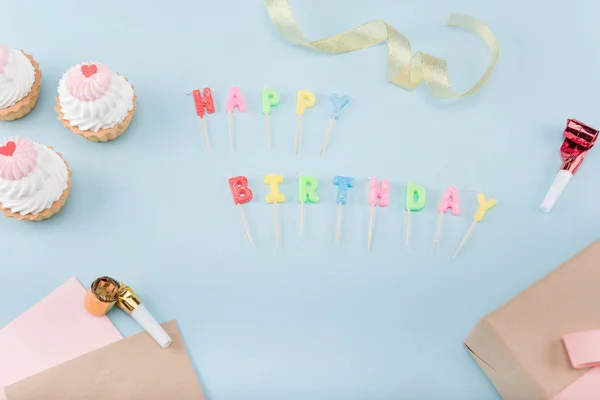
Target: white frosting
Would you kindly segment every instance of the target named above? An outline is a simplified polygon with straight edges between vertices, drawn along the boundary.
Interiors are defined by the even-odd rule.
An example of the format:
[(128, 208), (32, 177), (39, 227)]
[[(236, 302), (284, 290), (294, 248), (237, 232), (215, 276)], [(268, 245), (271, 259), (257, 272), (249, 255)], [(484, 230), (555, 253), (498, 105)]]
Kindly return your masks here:
[[(83, 131), (89, 130), (96, 132), (101, 129), (111, 128), (122, 122), (133, 108), (133, 99), (134, 95), (132, 86), (126, 79), (116, 73), (111, 72), (110, 86), (104, 95), (97, 99), (89, 101), (82, 101), (71, 95), (67, 89), (66, 80), (67, 71), (60, 81), (58, 90), (60, 106), (65, 120), (69, 121), (70, 125), (78, 128)], [(81, 64), (73, 68), (81, 68)]]
[(4, 66), (0, 68), (0, 100), (0, 108), (6, 108), (14, 105), (25, 97), (30, 93), (35, 81), (35, 69), (30, 60), (26, 57), (22, 51), (12, 49), (8, 49), (8, 63)]
[(37, 165), (28, 175), (19, 180), (9, 180), (0, 178), (0, 202), (3, 208), (9, 209), (14, 213), (18, 212), (22, 215), (35, 214), (49, 208), (54, 202), (60, 198), (63, 192), (68, 186), (68, 170), (66, 164), (58, 154), (51, 149), (37, 143), (32, 143), (37, 153)]

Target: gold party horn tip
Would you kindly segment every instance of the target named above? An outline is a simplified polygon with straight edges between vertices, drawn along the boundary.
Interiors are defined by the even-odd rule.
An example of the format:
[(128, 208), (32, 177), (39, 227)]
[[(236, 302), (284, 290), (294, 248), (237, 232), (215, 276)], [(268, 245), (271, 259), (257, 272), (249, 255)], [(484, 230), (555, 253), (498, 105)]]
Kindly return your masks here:
[(119, 308), (130, 314), (139, 306), (143, 303), (142, 302), (131, 288), (125, 284), (121, 283), (118, 289), (118, 297), (117, 304)]
[(102, 316), (107, 314), (114, 306), (117, 303), (119, 294), (119, 288), (120, 284), (115, 280), (109, 277), (104, 276), (95, 280), (91, 285), (85, 296), (84, 305), (87, 311), (94, 316)]

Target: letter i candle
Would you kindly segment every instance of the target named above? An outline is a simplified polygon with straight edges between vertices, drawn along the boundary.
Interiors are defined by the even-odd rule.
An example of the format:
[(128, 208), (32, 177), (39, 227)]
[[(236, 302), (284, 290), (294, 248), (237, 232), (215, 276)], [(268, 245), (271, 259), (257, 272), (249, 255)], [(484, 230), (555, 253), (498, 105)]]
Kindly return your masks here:
[(301, 129), (301, 118), (306, 108), (310, 108), (314, 106), (316, 99), (314, 93), (307, 90), (298, 90), (297, 100), (296, 113), (298, 116), (297, 130), (296, 143), (296, 154), (299, 154), (299, 149)]
[(405, 206), (407, 211), (406, 222), (406, 241), (407, 247), (409, 243), (411, 227), (411, 211), (418, 211), (422, 210), (425, 206), (426, 202), (426, 194), (424, 188), (420, 185), (415, 184), (409, 181), (406, 186), (406, 199)]
[(205, 144), (208, 151), (210, 151), (210, 145), (207, 127), (204, 118), (206, 108), (206, 113), (211, 114), (215, 113), (215, 108), (211, 90), (209, 87), (203, 89), (203, 97), (199, 89), (193, 90), (193, 96), (195, 104), (196, 111), (201, 120), (204, 134)]
[(229, 129), (229, 133), (230, 151), (233, 152), (233, 112), (236, 107), (239, 112), (246, 112), (246, 104), (244, 99), (239, 88), (234, 86), (230, 90), (226, 106), (226, 110), (229, 116), (228, 121)]
[(244, 228), (245, 229), (249, 244), (252, 246), (252, 240), (249, 228), (241, 205), (247, 203), (251, 201), (253, 197), (253, 192), (248, 186), (248, 181), (246, 177), (242, 176), (232, 177), (228, 180), (230, 189), (233, 197), (234, 203), (238, 206)]
[(472, 232), (476, 224), (482, 222), (485, 212), (492, 208), (496, 205), (496, 199), (492, 198), (487, 200), (482, 192), (479, 192), (477, 196), (478, 208), (473, 218), (473, 222), (470, 227), (467, 233), (452, 258), (455, 259), (465, 244), (467, 240)]
[(565, 139), (560, 149), (561, 157), (563, 162), (545, 198), (540, 206), (541, 211), (546, 212), (550, 212), (558, 199), (580, 166), (588, 152), (593, 146), (598, 137), (599, 131), (578, 121), (573, 119), (569, 119), (563, 134)]
[(307, 201), (311, 203), (319, 203), (319, 197), (316, 192), (318, 187), (318, 181), (314, 177), (310, 176), (300, 176), (298, 182), (299, 182), (298, 193), (298, 200), (300, 204), (300, 223), (299, 236), (302, 237), (303, 233), (304, 206), (304, 203)]
[(269, 89), (262, 89), (262, 111), (265, 116), (265, 123), (266, 143), (266, 147), (268, 150), (270, 146), (269, 131), (269, 117), (272, 108), (277, 106), (280, 102), (280, 95), (278, 91)]
[(331, 118), (330, 123), (320, 150), (320, 155), (322, 156), (330, 134), (332, 130), (335, 119), (339, 119), (342, 108), (346, 106), (349, 102), (349, 97), (341, 94), (333, 93), (330, 97), (330, 102), (332, 106)]
[(434, 242), (434, 251), (436, 251), (438, 246), (441, 230), (443, 216), (450, 208), (452, 215), (456, 216), (460, 215), (460, 205), (457, 190), (454, 186), (449, 186), (444, 193), (438, 207), (439, 216), (437, 228), (437, 231)]
[(381, 181), (381, 186), (378, 181), (377, 178), (373, 177), (370, 180), (369, 203), (371, 207), (368, 237), (368, 252), (371, 248), (372, 235), (373, 229), (373, 220), (374, 216), (375, 206), (384, 207), (388, 207), (389, 189), (389, 181), (385, 179)]
[(278, 208), (277, 204), (285, 202), (285, 195), (279, 192), (279, 184), (283, 183), (284, 179), (282, 175), (273, 175), (271, 174), (264, 177), (264, 183), (270, 186), (270, 192), (265, 199), (268, 204), (274, 204), (275, 220), (276, 245), (279, 249), (280, 246), (279, 223)]
[(336, 236), (335, 240), (336, 244), (339, 244), (340, 226), (341, 228), (342, 211), (343, 205), (347, 204), (348, 189), (354, 187), (355, 182), (353, 178), (341, 176), (335, 176), (334, 179), (333, 184), (338, 187), (336, 199), (338, 206), (338, 212), (336, 230)]

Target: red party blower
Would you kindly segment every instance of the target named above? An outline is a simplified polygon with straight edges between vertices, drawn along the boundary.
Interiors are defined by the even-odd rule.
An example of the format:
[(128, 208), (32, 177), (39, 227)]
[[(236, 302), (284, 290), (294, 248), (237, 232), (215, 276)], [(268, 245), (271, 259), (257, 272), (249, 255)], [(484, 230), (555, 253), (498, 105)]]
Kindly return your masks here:
[(558, 199), (583, 161), (587, 153), (593, 146), (598, 136), (599, 131), (574, 119), (569, 119), (563, 134), (565, 139), (560, 149), (561, 155), (563, 162), (560, 169), (557, 174), (540, 207), (541, 211), (546, 212), (550, 212)]

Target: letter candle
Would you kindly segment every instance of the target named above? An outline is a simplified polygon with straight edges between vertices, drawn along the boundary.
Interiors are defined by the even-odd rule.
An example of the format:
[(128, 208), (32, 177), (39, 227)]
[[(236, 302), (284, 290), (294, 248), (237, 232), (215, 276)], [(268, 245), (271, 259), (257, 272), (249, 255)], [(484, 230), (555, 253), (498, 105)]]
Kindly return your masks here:
[(437, 249), (440, 236), (443, 216), (450, 208), (452, 215), (456, 216), (460, 215), (460, 206), (458, 194), (457, 189), (453, 186), (449, 186), (444, 193), (438, 207), (439, 216), (437, 228), (437, 231), (434, 242), (434, 251), (438, 250)]
[(388, 207), (389, 191), (389, 181), (385, 179), (381, 181), (380, 185), (376, 177), (370, 178), (369, 203), (371, 207), (369, 223), (368, 244), (368, 252), (371, 248), (372, 235), (373, 227), (373, 221), (375, 206), (384, 207)]
[(309, 176), (300, 176), (298, 182), (299, 183), (298, 190), (298, 201), (300, 204), (300, 229), (299, 234), (302, 238), (303, 232), (304, 207), (304, 203), (307, 201), (311, 203), (319, 203), (319, 197), (316, 192), (318, 187), (318, 182), (315, 177)]
[(341, 176), (335, 176), (333, 182), (338, 188), (337, 192), (336, 201), (338, 205), (338, 212), (336, 230), (336, 236), (335, 240), (336, 244), (339, 244), (340, 226), (341, 228), (342, 211), (343, 205), (347, 204), (348, 189), (354, 187), (355, 183), (354, 179), (349, 177)]
[(472, 232), (476, 224), (482, 222), (484, 216), (487, 211), (492, 208), (497, 204), (496, 199), (492, 198), (487, 200), (482, 192), (479, 192), (477, 196), (478, 208), (473, 218), (473, 222), (464, 238), (460, 244), (453, 257), (455, 259), (465, 244), (467, 240)]
[(406, 244), (408, 247), (410, 238), (411, 224), (411, 211), (419, 211), (423, 209), (426, 203), (426, 196), (425, 189), (420, 185), (408, 182), (406, 186), (406, 199), (405, 206), (407, 211), (406, 222)]
[(265, 116), (265, 123), (266, 143), (266, 147), (268, 150), (270, 146), (269, 133), (269, 117), (272, 108), (277, 106), (280, 102), (280, 95), (278, 91), (269, 89), (262, 89), (262, 111)]
[(310, 108), (314, 106), (316, 100), (315, 95), (311, 91), (305, 90), (298, 90), (297, 101), (296, 113), (298, 116), (297, 130), (296, 143), (296, 154), (298, 154), (299, 150), (300, 137), (301, 131), (301, 118), (306, 108)]
[(280, 246), (279, 223), (278, 208), (277, 204), (285, 202), (285, 195), (279, 192), (279, 184), (283, 183), (284, 179), (282, 175), (273, 175), (271, 174), (264, 177), (264, 183), (270, 186), (270, 192), (265, 199), (268, 204), (274, 204), (275, 220), (276, 240), (276, 244), (279, 249)]
[(235, 203), (239, 209), (243, 225), (245, 229), (249, 243), (252, 247), (252, 240), (248, 225), (241, 205), (247, 203), (251, 201), (253, 197), (253, 192), (248, 186), (248, 181), (246, 177), (242, 176), (232, 177), (228, 180), (231, 192)]
[(233, 150), (233, 112), (236, 107), (239, 112), (246, 112), (246, 104), (244, 99), (239, 88), (234, 86), (233, 86), (230, 91), (226, 106), (226, 110), (228, 114), (229, 135), (230, 149), (231, 153)]
[(330, 97), (330, 102), (332, 107), (330, 123), (320, 150), (320, 155), (322, 156), (330, 134), (333, 127), (334, 121), (340, 117), (341, 112), (342, 108), (346, 106), (349, 102), (349, 97), (341, 94), (333, 93)]
[(210, 145), (207, 127), (204, 118), (206, 108), (206, 113), (211, 114), (215, 113), (215, 108), (211, 90), (209, 87), (203, 89), (203, 97), (198, 88), (192, 92), (195, 104), (196, 111), (201, 120), (204, 134), (205, 144), (208, 151), (210, 151)]

